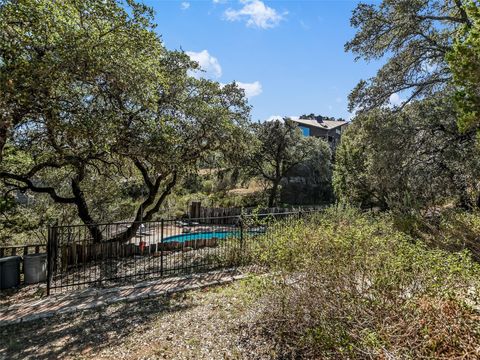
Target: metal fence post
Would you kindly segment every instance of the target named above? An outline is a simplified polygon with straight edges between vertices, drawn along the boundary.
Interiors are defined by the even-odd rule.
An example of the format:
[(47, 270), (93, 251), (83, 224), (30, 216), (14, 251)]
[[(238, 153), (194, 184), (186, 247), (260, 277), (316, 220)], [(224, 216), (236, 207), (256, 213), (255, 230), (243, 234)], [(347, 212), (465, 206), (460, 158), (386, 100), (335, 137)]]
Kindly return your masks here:
[(243, 222), (242, 215), (239, 216), (240, 235), (240, 255), (243, 260), (244, 252), (244, 245)]
[(47, 296), (49, 296), (51, 291), (52, 282), (55, 262), (56, 258), (56, 243), (57, 239), (56, 234), (56, 226), (52, 226), (48, 225), (47, 244)]
[(161, 219), (161, 230), (160, 249), (160, 273), (162, 278), (163, 276), (163, 271), (164, 263), (163, 265), (164, 259), (163, 260), (164, 254), (163, 248), (164, 232), (164, 219)]

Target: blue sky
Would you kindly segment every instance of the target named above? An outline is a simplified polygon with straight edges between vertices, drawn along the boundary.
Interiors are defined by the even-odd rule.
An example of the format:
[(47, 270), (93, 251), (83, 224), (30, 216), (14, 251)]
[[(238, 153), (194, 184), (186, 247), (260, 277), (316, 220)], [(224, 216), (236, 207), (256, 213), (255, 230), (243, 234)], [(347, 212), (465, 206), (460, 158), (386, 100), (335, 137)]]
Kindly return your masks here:
[(344, 52), (344, 43), (353, 37), (354, 32), (349, 23), (351, 13), (358, 1), (326, 1), (320, 0), (300, 1), (220, 0), (159, 1), (145, 0), (146, 4), (153, 7), (156, 13), (157, 31), (161, 34), (166, 47), (170, 49), (182, 49), (201, 64), (206, 71), (205, 76), (223, 83), (238, 81), (246, 90), (252, 108), (252, 121), (265, 120), (273, 116), (290, 116), (313, 113), (329, 116), (348, 118), (347, 95), (361, 78), (368, 78), (374, 75), (381, 63), (375, 62), (354, 61), (354, 56)]

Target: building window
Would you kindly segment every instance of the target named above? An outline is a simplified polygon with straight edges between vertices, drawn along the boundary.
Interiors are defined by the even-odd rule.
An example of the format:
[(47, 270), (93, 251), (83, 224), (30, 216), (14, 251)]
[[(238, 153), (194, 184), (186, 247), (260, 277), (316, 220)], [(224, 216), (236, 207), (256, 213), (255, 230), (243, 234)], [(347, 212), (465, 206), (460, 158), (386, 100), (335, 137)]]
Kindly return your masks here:
[(310, 136), (310, 128), (306, 127), (300, 126), (300, 128), (302, 132), (303, 135), (306, 136)]

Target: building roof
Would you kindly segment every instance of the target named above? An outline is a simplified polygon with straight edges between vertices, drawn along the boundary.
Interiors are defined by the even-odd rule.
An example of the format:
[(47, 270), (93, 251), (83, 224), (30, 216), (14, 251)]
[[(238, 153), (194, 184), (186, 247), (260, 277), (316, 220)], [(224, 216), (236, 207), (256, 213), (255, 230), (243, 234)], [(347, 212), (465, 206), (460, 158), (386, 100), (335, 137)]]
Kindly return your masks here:
[(318, 120), (308, 119), (290, 119), (293, 121), (300, 124), (309, 126), (328, 130), (333, 129), (340, 126), (345, 125), (349, 122), (346, 121), (338, 120), (324, 120), (321, 122), (316, 121)]

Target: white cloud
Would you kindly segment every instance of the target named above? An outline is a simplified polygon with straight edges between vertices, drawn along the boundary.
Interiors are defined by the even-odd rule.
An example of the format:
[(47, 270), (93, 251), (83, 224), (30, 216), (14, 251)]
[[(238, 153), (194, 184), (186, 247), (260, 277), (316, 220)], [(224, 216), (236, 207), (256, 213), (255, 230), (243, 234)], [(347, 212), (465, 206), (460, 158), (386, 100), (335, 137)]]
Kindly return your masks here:
[[(203, 50), (199, 52), (187, 51), (186, 53), (191, 59), (199, 64), (201, 71), (196, 71), (191, 73), (191, 76), (197, 77), (204, 77), (212, 79), (219, 79), (222, 75), (222, 69), (218, 60), (213, 56), (206, 50)], [(238, 87), (244, 89), (246, 97), (249, 98), (260, 95), (263, 91), (261, 83), (258, 81), (256, 81), (251, 83), (237, 82), (236, 83)]]
[(236, 82), (236, 83), (240, 88), (244, 89), (246, 97), (249, 98), (256, 96), (261, 94), (263, 90), (262, 87), (261, 83), (258, 81), (251, 83)]
[(291, 116), (273, 115), (271, 116), (264, 121), (273, 121), (278, 120), (282, 121), (286, 118), (293, 120), (299, 120), (300, 117), (298, 116), (291, 115)]
[(402, 105), (402, 103), (405, 101), (397, 94), (399, 93), (394, 93), (390, 95), (389, 100), (391, 106), (394, 107)]
[(241, 0), (240, 2), (245, 5), (240, 10), (229, 9), (225, 11), (225, 18), (229, 21), (240, 21), (245, 20), (248, 27), (255, 27), (263, 29), (273, 28), (279, 24), (287, 13), (280, 14), (274, 9), (265, 5), (261, 0)]
[(222, 74), (222, 69), (217, 59), (208, 53), (207, 49), (202, 51), (198, 52), (187, 51), (186, 53), (192, 60), (197, 62), (202, 70), (205, 72), (201, 73), (196, 73), (192, 76), (203, 76), (211, 78), (220, 78)]
[(270, 121), (274, 121), (278, 120), (283, 121), (283, 116), (277, 115), (274, 115), (270, 116), (268, 119), (264, 120), (268, 122)]
[(188, 2), (182, 2), (181, 4), (181, 8), (182, 10), (186, 10), (190, 8), (190, 3)]

